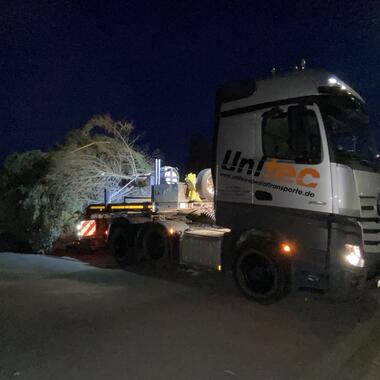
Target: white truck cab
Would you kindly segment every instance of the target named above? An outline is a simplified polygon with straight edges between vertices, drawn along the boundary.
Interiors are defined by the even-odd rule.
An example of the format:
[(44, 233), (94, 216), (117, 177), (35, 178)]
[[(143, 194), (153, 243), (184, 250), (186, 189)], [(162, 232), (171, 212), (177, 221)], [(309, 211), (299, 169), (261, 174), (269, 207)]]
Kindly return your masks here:
[(367, 280), (380, 274), (380, 229), (379, 202), (380, 187), (379, 156), (369, 130), (369, 120), (364, 108), (364, 101), (356, 91), (331, 73), (315, 70), (301, 70), (257, 81), (249, 80), (225, 85), (218, 91), (215, 142), (214, 171), (216, 224), (232, 229), (232, 246), (235, 254), (230, 257), (237, 283), (246, 296), (258, 301), (269, 302), (284, 295), (291, 285), (327, 292), (336, 300), (359, 294)]

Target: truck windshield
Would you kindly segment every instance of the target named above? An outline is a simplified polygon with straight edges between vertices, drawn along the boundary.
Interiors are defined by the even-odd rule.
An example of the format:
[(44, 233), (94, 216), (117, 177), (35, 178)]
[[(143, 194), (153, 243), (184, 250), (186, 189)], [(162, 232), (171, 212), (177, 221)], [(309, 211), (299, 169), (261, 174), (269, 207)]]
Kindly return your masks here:
[(333, 161), (347, 165), (355, 169), (364, 170), (378, 171), (378, 154), (374, 139), (371, 135), (369, 125), (369, 118), (361, 102), (353, 96), (345, 95), (339, 95), (335, 96), (321, 96), (318, 102), (320, 107), (325, 126)]

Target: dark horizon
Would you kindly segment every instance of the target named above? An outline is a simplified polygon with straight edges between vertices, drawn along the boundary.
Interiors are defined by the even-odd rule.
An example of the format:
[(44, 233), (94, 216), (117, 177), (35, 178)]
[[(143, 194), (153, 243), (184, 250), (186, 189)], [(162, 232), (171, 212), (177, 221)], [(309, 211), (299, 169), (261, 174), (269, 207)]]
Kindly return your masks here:
[(167, 163), (176, 166), (184, 163), (190, 138), (194, 133), (212, 139), (215, 89), (226, 80), (248, 77), (261, 77), (269, 75), (271, 68), (289, 69), (305, 57), (308, 67), (328, 69), (349, 83), (366, 99), (371, 114), (379, 121), (380, 79), (377, 73), (380, 61), (378, 51), (380, 44), (380, 8), (377, 1), (367, 1), (364, 5), (353, 1), (305, 2), (274, 2), (258, 5), (242, 1), (197, 2), (143, 1), (113, 1), (99, 5), (65, 1), (30, 3), (23, 1), (6, 1), (1, 6), (1, 104), (0, 109), (1, 131), (0, 159), (14, 151), (48, 148), (62, 140), (68, 130), (80, 127), (95, 114), (109, 114), (116, 119), (126, 119), (134, 122), (137, 134), (143, 134), (142, 143), (162, 151)]

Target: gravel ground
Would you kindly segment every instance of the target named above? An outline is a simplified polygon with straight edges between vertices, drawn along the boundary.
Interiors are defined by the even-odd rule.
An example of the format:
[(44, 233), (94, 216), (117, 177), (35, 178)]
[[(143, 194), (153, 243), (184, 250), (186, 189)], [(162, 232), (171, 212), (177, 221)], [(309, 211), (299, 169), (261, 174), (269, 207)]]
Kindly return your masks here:
[(72, 259), (7, 253), (0, 253), (0, 379), (116, 379), (199, 380), (208, 379), (331, 379), (338, 376), (342, 379), (375, 379), (380, 362), (380, 296), (378, 290), (368, 291), (362, 300), (348, 303), (334, 304), (321, 297), (295, 293), (276, 305), (262, 306), (248, 302), (239, 294), (229, 275), (200, 273), (188, 271), (143, 269), (139, 271), (97, 268)]

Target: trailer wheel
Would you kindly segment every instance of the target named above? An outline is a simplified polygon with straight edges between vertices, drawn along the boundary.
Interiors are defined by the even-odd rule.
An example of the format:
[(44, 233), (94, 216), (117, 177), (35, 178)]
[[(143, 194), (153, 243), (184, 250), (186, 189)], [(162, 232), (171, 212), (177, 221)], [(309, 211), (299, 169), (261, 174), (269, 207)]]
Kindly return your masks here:
[(169, 255), (169, 242), (167, 234), (166, 228), (162, 225), (156, 223), (154, 224), (150, 224), (147, 228), (142, 238), (142, 242), (143, 256), (150, 258), (155, 261), (160, 260), (164, 258), (168, 259)]
[(127, 228), (123, 227), (116, 227), (111, 234), (110, 241), (110, 245), (113, 257), (120, 266), (124, 266), (133, 263), (134, 259), (134, 243), (133, 234)]
[(237, 284), (242, 292), (248, 299), (264, 304), (274, 303), (286, 295), (289, 288), (289, 271), (286, 265), (279, 262), (269, 255), (250, 248), (247, 248), (240, 253), (235, 262), (234, 269), (234, 277)]

